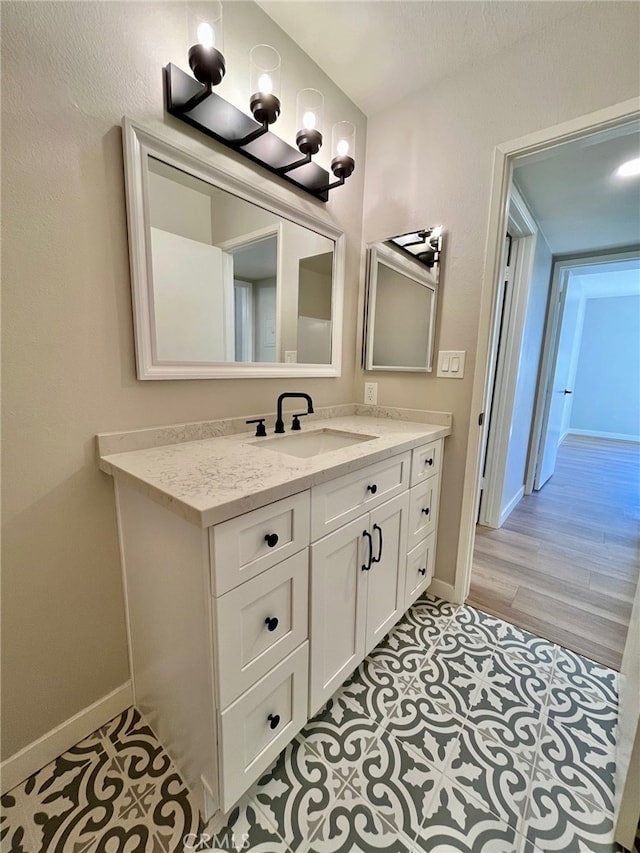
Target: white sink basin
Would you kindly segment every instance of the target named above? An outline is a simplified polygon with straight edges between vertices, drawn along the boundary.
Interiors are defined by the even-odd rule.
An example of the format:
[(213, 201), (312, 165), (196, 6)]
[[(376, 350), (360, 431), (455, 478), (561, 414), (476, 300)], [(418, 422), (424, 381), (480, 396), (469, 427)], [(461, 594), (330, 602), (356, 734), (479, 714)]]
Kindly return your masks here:
[(302, 458), (307, 458), (341, 449), (359, 443), (373, 440), (376, 436), (367, 435), (325, 428), (312, 431), (301, 432), (268, 438), (253, 442), (254, 446), (277, 452)]

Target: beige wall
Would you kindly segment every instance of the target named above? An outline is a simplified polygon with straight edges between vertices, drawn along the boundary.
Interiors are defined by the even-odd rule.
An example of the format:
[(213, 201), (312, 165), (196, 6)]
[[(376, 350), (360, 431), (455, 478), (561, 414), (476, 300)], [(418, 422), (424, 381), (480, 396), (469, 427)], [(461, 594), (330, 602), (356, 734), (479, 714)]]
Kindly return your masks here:
[(469, 419), (481, 290), (487, 234), (493, 155), (496, 145), (639, 95), (640, 4), (619, 2), (576, 3), (571, 14), (461, 74), (433, 84), (422, 93), (368, 119), (364, 229), (367, 242), (420, 227), (442, 224), (446, 230), (446, 255), (440, 295), (436, 349), (468, 351), (464, 379), (453, 381), (429, 376), (356, 372), (355, 398), (363, 400), (363, 381), (378, 381), (378, 404), (452, 411), (454, 432), (447, 442), (441, 501), (436, 575), (445, 582), (453, 582), (458, 543), (468, 428), (477, 429), (477, 411)]
[[(3, 463), (2, 755), (8, 756), (120, 685), (128, 678), (125, 628), (112, 481), (96, 468), (94, 438), (96, 432), (273, 410), (277, 394), (284, 389), (310, 391), (317, 406), (352, 401), (364, 168), (358, 168), (345, 187), (334, 191), (327, 206), (307, 198), (163, 114), (162, 67), (170, 61), (187, 68), (187, 3), (144, 2), (2, 3), (3, 153)], [(195, 152), (223, 164), (309, 211), (323, 211), (348, 234), (343, 375), (340, 379), (140, 382), (135, 375), (120, 125), (123, 114), (158, 129)], [(264, 40), (279, 48), (283, 61), (283, 117), (278, 130), (285, 139), (294, 139), (295, 90), (310, 85), (324, 90), (327, 125), (346, 117), (358, 126), (358, 163), (364, 163), (365, 120), (360, 112), (255, 5), (237, 2), (225, 4), (225, 47), (228, 75), (219, 92), (243, 107), (248, 79), (248, 50)]]

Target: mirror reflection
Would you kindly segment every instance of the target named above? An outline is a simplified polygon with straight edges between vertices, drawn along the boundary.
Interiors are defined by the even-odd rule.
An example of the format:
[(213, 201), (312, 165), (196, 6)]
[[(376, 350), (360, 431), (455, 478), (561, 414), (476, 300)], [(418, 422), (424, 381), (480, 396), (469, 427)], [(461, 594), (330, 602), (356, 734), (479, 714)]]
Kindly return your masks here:
[(148, 154), (147, 159), (147, 189), (152, 277), (151, 300), (155, 357), (158, 364), (191, 364), (224, 362), (330, 364), (332, 348), (334, 241)]
[(369, 246), (367, 258), (367, 308), (364, 356), (364, 367), (368, 370), (387, 370), (427, 372), (432, 371), (437, 294), (437, 286), (435, 276), (422, 264), (405, 257), (386, 241)]

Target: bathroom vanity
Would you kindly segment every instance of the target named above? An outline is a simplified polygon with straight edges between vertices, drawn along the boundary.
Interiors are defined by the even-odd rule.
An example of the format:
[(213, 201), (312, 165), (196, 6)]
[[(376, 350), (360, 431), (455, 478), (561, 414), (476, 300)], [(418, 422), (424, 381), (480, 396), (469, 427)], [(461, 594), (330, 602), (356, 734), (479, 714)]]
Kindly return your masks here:
[(100, 468), (114, 477), (128, 622), (130, 662), (135, 704), (149, 721), (191, 789), (205, 817), (229, 810), (427, 587), (433, 574), (444, 437), (451, 431), (449, 414), (415, 412), (424, 422), (416, 422), (386, 413), (387, 417), (348, 416), (309, 419), (301, 432), (258, 438), (228, 421), (99, 436)]

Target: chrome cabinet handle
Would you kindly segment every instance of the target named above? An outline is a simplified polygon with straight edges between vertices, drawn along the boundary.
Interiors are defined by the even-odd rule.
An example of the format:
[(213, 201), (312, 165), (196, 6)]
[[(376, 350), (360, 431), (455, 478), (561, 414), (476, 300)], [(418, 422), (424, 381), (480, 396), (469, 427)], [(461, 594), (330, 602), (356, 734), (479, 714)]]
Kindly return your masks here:
[(264, 538), (267, 543), (268, 547), (272, 548), (276, 546), (279, 540), (278, 536), (275, 532), (271, 534), (267, 534)]

